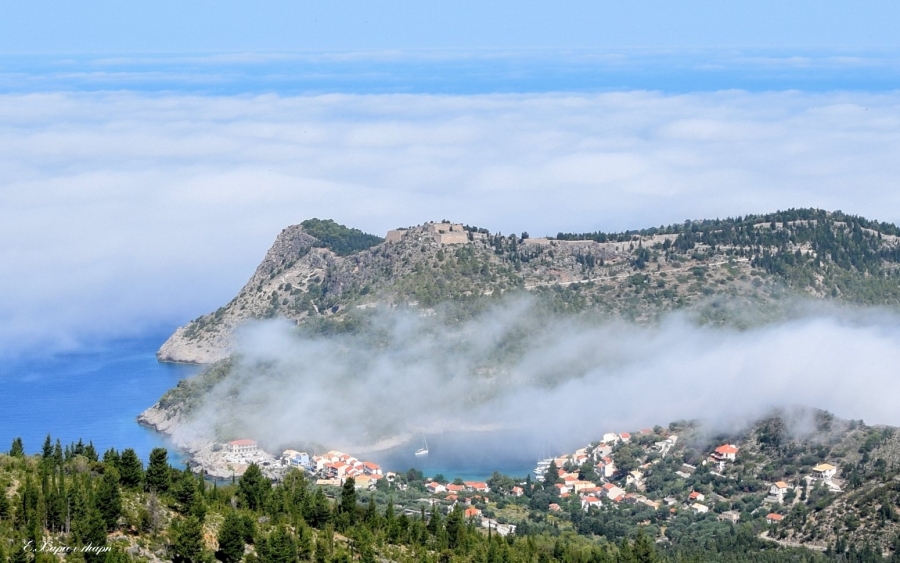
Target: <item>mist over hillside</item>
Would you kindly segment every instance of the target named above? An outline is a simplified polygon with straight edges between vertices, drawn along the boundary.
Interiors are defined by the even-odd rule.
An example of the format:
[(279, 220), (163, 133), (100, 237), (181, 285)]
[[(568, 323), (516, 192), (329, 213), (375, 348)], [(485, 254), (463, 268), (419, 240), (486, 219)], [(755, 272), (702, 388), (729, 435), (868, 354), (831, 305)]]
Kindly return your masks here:
[(193, 443), (251, 436), (273, 448), (310, 444), (359, 450), (392, 446), (424, 433), (471, 431), (473, 448), (479, 448), (479, 432), (503, 430), (516, 434), (516, 456), (528, 451), (534, 456), (591, 441), (604, 432), (636, 429), (679, 419), (698, 419), (713, 432), (738, 430), (774, 408), (804, 405), (827, 409), (842, 417), (900, 425), (895, 402), (900, 386), (892, 368), (900, 361), (900, 314), (886, 310), (853, 308), (806, 301), (792, 303), (790, 315), (750, 327), (702, 325), (688, 312), (669, 313), (651, 325), (587, 315), (564, 315), (551, 311), (546, 302), (527, 294), (501, 300), (462, 321), (453, 305), (426, 314), (416, 310), (388, 310), (371, 313), (352, 330), (339, 334), (321, 334), (277, 320), (252, 322), (240, 329), (236, 355), (166, 394), (157, 406), (178, 420), (170, 429), (177, 442)]

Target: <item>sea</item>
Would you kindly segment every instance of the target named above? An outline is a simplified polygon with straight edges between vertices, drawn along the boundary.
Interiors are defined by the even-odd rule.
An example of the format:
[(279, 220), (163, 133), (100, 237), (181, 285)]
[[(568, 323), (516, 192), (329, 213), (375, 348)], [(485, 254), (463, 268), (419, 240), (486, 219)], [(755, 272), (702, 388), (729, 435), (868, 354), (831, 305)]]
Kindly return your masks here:
[(16, 437), (22, 438), (27, 453), (39, 453), (47, 434), (54, 442), (58, 438), (64, 445), (82, 440), (86, 443), (92, 442), (100, 455), (111, 447), (118, 449), (132, 448), (146, 461), (151, 450), (156, 447), (166, 447), (170, 452), (169, 461), (177, 466), (187, 461), (163, 436), (138, 424), (136, 416), (155, 403), (165, 391), (181, 380), (198, 372), (198, 366), (163, 363), (156, 361), (155, 352), (172, 331), (154, 333), (95, 343), (77, 352), (36, 355), (4, 360), (0, 369), (0, 449), (5, 451)]
[(900, 88), (900, 58), (895, 51), (763, 49), (747, 50), (659, 50), (634, 48), (598, 50), (450, 51), (351, 53), (279, 53), (239, 56), (193, 53), (129, 57), (98, 55), (0, 54), (0, 94), (31, 94), (41, 92), (137, 92), (157, 95), (188, 94), (222, 96), (241, 95), (394, 94), (461, 95), (578, 92), (658, 91), (670, 94), (705, 91), (740, 90), (752, 92), (787, 91), (825, 92), (842, 91), (892, 92)]
[[(165, 391), (201, 370), (198, 366), (158, 362), (154, 353), (175, 328), (138, 336), (94, 343), (77, 352), (36, 355), (0, 362), (0, 451), (7, 451), (15, 438), (22, 438), (27, 453), (39, 453), (47, 434), (54, 442), (57, 438), (65, 445), (81, 440), (85, 443), (92, 442), (100, 455), (109, 448), (133, 448), (146, 463), (152, 448), (163, 447), (169, 449), (169, 462), (178, 467), (188, 461), (164, 436), (137, 423), (136, 416), (155, 403)], [(427, 441), (429, 452), (427, 456), (416, 456), (415, 452), (423, 443), (410, 444), (363, 457), (378, 463), (388, 470), (404, 472), (413, 467), (428, 476), (441, 474), (449, 479), (484, 480), (495, 471), (510, 475), (523, 476), (534, 468), (536, 460), (534, 456), (513, 446), (522, 438), (510, 433), (466, 433), (445, 432), (422, 436), (422, 442)]]

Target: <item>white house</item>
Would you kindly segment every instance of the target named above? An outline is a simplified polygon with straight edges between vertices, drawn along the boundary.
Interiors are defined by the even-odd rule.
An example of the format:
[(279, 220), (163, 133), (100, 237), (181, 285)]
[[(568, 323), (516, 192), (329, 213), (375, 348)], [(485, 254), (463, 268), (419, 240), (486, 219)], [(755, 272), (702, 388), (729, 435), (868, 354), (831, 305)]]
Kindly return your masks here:
[(582, 499), (581, 504), (583, 510), (588, 511), (592, 507), (596, 507), (598, 508), (602, 505), (601, 500), (593, 496), (589, 496)]
[(830, 464), (826, 463), (821, 464), (817, 465), (812, 469), (814, 477), (825, 480), (829, 480), (835, 475), (837, 471), (836, 467)]
[(702, 504), (698, 503), (691, 504), (691, 508), (695, 513), (699, 514), (703, 514), (709, 512), (709, 508), (706, 506)]
[(228, 442), (225, 447), (225, 450), (230, 453), (241, 454), (246, 455), (256, 453), (258, 450), (257, 442), (250, 439), (241, 439)]
[(446, 490), (446, 487), (438, 482), (433, 481), (426, 484), (426, 488), (430, 493), (435, 494), (447, 491)]
[(789, 488), (788, 484), (782, 481), (771, 484), (769, 491), (769, 494), (772, 499), (780, 503), (783, 502), (784, 495), (788, 492)]
[(718, 461), (735, 461), (739, 448), (732, 444), (724, 444), (724, 445), (717, 447), (714, 451), (711, 457)]

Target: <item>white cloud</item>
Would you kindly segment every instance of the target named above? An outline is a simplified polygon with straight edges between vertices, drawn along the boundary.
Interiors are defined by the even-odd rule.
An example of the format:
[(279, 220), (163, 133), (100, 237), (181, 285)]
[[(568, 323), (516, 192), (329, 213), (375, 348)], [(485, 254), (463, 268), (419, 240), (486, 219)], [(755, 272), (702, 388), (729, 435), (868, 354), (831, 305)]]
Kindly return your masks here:
[(417, 95), (280, 97), (275, 95), (224, 97), (103, 93), (7, 95), (0, 97), (0, 318), (0, 351), (9, 352), (28, 345), (71, 343), (92, 335), (106, 335), (156, 322), (182, 322), (228, 300), (245, 281), (281, 227), (313, 216), (327, 217), (380, 234), (393, 227), (447, 218), (506, 232), (555, 233), (561, 230), (618, 230), (704, 217), (722, 217), (801, 205), (838, 209), (890, 221), (900, 220), (900, 196), (895, 188), (900, 168), (900, 96), (844, 93), (819, 94), (726, 92), (671, 96), (653, 93), (444, 96)]
[[(679, 419), (699, 419), (712, 431), (735, 431), (778, 408), (809, 407), (827, 409), (842, 418), (863, 419), (872, 424), (900, 424), (896, 401), (900, 388), (894, 369), (900, 359), (900, 316), (883, 311), (842, 309), (815, 303), (797, 303), (795, 319), (744, 329), (699, 327), (680, 313), (669, 314), (655, 327), (612, 321), (597, 323), (543, 314), (524, 298), (503, 301), (471, 320), (459, 325), (394, 311), (372, 318), (379, 336), (377, 347), (366, 337), (299, 338), (287, 322), (263, 321), (247, 326), (238, 337), (240, 354), (230, 377), (213, 386), (191, 421), (175, 430), (176, 442), (204, 441), (250, 435), (272, 449), (313, 443), (357, 452), (384, 438), (485, 428), (502, 429), (514, 433), (518, 459), (538, 457), (550, 444), (552, 454), (570, 450), (611, 431), (630, 431)], [(473, 451), (494, 437), (469, 436)], [(518, 345), (522, 348), (515, 354), (503, 354)], [(337, 404), (342, 416), (332, 415)]]

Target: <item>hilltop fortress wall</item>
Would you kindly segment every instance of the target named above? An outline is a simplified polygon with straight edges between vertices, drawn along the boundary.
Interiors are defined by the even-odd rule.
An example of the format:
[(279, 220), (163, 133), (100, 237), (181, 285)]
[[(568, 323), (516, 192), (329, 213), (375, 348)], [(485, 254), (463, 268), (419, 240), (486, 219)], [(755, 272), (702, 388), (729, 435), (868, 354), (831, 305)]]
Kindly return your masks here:
[[(422, 231), (432, 235), (435, 241), (441, 244), (464, 244), (470, 242), (468, 234), (462, 224), (446, 223), (427, 223), (422, 227)], [(398, 242), (408, 235), (411, 229), (397, 229), (388, 231), (384, 241), (388, 243)]]

